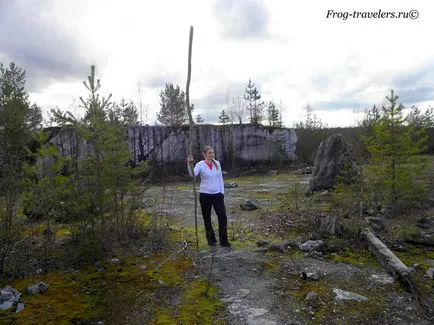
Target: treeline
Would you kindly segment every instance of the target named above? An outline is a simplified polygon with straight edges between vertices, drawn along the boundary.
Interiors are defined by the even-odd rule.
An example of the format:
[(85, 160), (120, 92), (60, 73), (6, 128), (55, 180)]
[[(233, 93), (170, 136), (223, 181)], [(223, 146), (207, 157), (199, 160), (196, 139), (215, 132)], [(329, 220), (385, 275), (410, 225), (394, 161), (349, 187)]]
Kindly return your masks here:
[(383, 206), (391, 216), (395, 216), (424, 202), (434, 184), (433, 179), (427, 178), (424, 172), (429, 166), (429, 161), (426, 156), (427, 153), (434, 153), (434, 115), (432, 107), (422, 113), (416, 106), (406, 111), (404, 106), (398, 102), (399, 97), (391, 90), (390, 95), (386, 97), (388, 104), (381, 107), (373, 107), (359, 126), (355, 128), (318, 128), (314, 127), (297, 129), (298, 140), (296, 153), (299, 159), (309, 164), (313, 164), (316, 150), (321, 142), (334, 133), (342, 133), (352, 145), (354, 156), (359, 169), (359, 177), (360, 195), (367, 196), (359, 199), (371, 202), (376, 202), (377, 206)]
[[(296, 153), (298, 162), (310, 165), (314, 164), (314, 157), (317, 149), (322, 141), (323, 141), (333, 134), (341, 134), (345, 136), (357, 150), (363, 150), (366, 154), (367, 149), (361, 137), (368, 132), (367, 128), (360, 126), (355, 127), (339, 127), (331, 128), (329, 127), (318, 129), (295, 128), (298, 139)], [(425, 129), (427, 140), (425, 148), (421, 153), (424, 154), (434, 155), (434, 127), (429, 127)]]
[[(281, 112), (281, 107), (278, 108), (273, 100), (267, 101), (262, 100), (262, 95), (250, 78), (243, 94), (231, 97), (227, 94), (226, 103), (226, 107), (221, 110), (216, 121), (220, 124), (238, 124), (249, 123), (255, 125), (266, 125), (274, 127), (283, 127)], [(187, 106), (184, 93), (179, 86), (168, 83), (160, 93), (160, 109), (157, 115), (157, 119), (161, 124), (169, 126), (179, 126), (184, 124), (188, 121)], [(200, 114), (195, 114), (195, 123), (200, 124), (206, 122)], [(192, 103), (190, 108), (192, 112), (195, 108)]]

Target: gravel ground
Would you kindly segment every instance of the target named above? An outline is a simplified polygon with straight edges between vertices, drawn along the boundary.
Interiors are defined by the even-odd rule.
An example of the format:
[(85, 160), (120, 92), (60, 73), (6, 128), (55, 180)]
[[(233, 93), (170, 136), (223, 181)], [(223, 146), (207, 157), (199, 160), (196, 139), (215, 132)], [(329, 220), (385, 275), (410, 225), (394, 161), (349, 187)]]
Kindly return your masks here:
[[(199, 266), (205, 275), (211, 273), (211, 279), (221, 290), (221, 300), (227, 304), (226, 320), (228, 324), (270, 325), (301, 324), (432, 324), (422, 317), (411, 294), (378, 267), (367, 265), (359, 266), (335, 262), (322, 256), (304, 256), (299, 250), (297, 259), (293, 257), (298, 247), (292, 248), (285, 252), (273, 253), (261, 251), (255, 245), (236, 247), (228, 248), (201, 248)], [(238, 180), (238, 187), (226, 189), (225, 199), (230, 227), (239, 221), (258, 230), (264, 225), (255, 225), (269, 212), (277, 213), (281, 195), (297, 184), (301, 189), (307, 182), (309, 178), (297, 176), (297, 180), (292, 175), (270, 175), (272, 176), (244, 178)], [(145, 199), (149, 211), (167, 215), (183, 227), (190, 227), (194, 225), (193, 193), (191, 182), (151, 187)], [(341, 301), (336, 299), (333, 289), (340, 289), (368, 297), (367, 301)], [(261, 208), (255, 211), (244, 211), (239, 208), (246, 199), (257, 199)], [(316, 272), (319, 276), (318, 280), (305, 280), (300, 277), (301, 272)], [(213, 219), (217, 229), (217, 222), (214, 215)], [(200, 227), (202, 227), (201, 217), (199, 212)], [(225, 180), (228, 184), (234, 180)]]

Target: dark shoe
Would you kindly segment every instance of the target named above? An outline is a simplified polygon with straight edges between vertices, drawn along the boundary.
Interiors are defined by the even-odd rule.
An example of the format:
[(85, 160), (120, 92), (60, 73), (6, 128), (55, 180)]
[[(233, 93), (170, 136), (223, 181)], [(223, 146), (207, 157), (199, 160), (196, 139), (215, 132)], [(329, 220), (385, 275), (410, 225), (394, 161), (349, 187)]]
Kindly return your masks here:
[(225, 242), (221, 242), (220, 245), (220, 246), (225, 247), (231, 247), (231, 244), (227, 241), (223, 241)]

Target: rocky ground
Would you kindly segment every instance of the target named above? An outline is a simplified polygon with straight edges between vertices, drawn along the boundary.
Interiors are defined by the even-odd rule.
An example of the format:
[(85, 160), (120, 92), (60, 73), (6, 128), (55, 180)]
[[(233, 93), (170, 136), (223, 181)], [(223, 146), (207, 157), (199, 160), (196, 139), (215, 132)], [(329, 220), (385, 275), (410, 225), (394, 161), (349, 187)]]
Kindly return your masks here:
[[(272, 256), (246, 249), (239, 250), (219, 248), (214, 254), (214, 262), (212, 278), (221, 290), (221, 300), (227, 303), (228, 315), (227, 315), (228, 324), (325, 324), (430, 324), (430, 322), (417, 315), (417, 308), (410, 294), (399, 289), (393, 278), (381, 270), (328, 261), (328, 260), (308, 257), (295, 261), (284, 255)], [(213, 252), (203, 253), (203, 271), (207, 272)], [(302, 272), (318, 274), (318, 280), (300, 278)], [(339, 290), (347, 292), (350, 297), (338, 297)], [(266, 270), (270, 266), (276, 270)]]
[[(312, 207), (322, 203), (316, 198), (306, 198), (293, 193), (302, 193), (307, 185), (309, 177), (298, 173), (278, 174), (274, 173), (266, 176), (256, 176), (234, 179), (226, 178), (226, 183), (237, 187), (226, 188), (225, 198), (229, 222), (229, 236), (234, 247), (228, 248), (219, 247), (211, 249), (204, 245), (202, 238), (197, 264), (202, 273), (208, 276), (220, 290), (220, 299), (227, 305), (224, 317), (228, 324), (425, 324), (432, 324), (421, 312), (412, 294), (384, 271), (367, 250), (352, 252), (347, 249), (347, 258), (339, 259), (330, 248), (330, 238), (326, 249), (309, 253), (301, 251), (298, 245), (312, 237), (312, 215), (319, 212)], [(194, 226), (194, 200), (191, 182), (151, 187), (144, 202), (148, 202), (147, 210), (171, 216), (181, 229)], [(243, 210), (241, 206), (249, 199), (260, 207), (255, 210)], [(289, 213), (288, 206), (304, 205), (303, 213)], [(199, 210), (198, 215), (200, 230), (203, 226)], [(262, 241), (263, 247), (258, 247), (257, 241)], [(194, 238), (188, 238), (193, 247)], [(336, 245), (345, 245), (339, 240)]]

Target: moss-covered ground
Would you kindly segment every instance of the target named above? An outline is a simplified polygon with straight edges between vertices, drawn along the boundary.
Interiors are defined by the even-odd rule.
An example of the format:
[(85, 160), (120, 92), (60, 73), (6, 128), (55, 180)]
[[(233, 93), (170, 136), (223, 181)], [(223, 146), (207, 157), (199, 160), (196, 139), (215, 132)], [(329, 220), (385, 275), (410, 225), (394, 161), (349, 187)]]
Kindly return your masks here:
[[(95, 324), (99, 321), (109, 324), (225, 324), (225, 305), (218, 299), (219, 293), (215, 283), (209, 282), (207, 275), (198, 273), (196, 266), (196, 233), (191, 221), (187, 224), (174, 215), (169, 218), (143, 218), (143, 226), (150, 227), (170, 225), (164, 247), (144, 253), (140, 250), (127, 251), (119, 250), (114, 255), (87, 266), (75, 269), (66, 267), (59, 270), (9, 281), (0, 281), (0, 287), (11, 285), (23, 293), (21, 301), (25, 303), (25, 309), (17, 314), (12, 311), (0, 311), (0, 324)], [(290, 172), (273, 175), (251, 176), (232, 178), (226, 181), (238, 183), (239, 188), (228, 190), (227, 205), (229, 217), (228, 232), (234, 250), (248, 250), (256, 248), (256, 242), (263, 240), (277, 243), (289, 239), (300, 241), (318, 237), (313, 233), (313, 224), (318, 216), (336, 216), (347, 228), (347, 235), (342, 237), (328, 236), (323, 237), (326, 247), (323, 260), (364, 269), (380, 271), (381, 267), (356, 234), (366, 225), (358, 213), (356, 186), (338, 189), (325, 195), (316, 194), (311, 197), (303, 196), (306, 175)], [(337, 303), (332, 290), (337, 284), (337, 279), (323, 278), (318, 281), (307, 281), (300, 278), (299, 274), (284, 274), (282, 261), (295, 264), (309, 257), (295, 248), (285, 253), (265, 253), (270, 259), (257, 266), (264, 271), (280, 277), (279, 288), (283, 293), (281, 302), (288, 305), (288, 313), (298, 313), (311, 324), (373, 324), (383, 317), (389, 303), (387, 295), (363, 285), (366, 279), (357, 274), (350, 276), (339, 288), (366, 296), (369, 300), (362, 302), (346, 301)], [(434, 265), (434, 254), (431, 247), (406, 244), (394, 252), (406, 265), (415, 267), (414, 277), (422, 293), (427, 297), (433, 297), (432, 281), (425, 276), (425, 272)], [(394, 220), (387, 220), (388, 231), (381, 235), (390, 243), (401, 243), (408, 235), (418, 231), (415, 216), (405, 224)], [(162, 204), (162, 197), (148, 198), (155, 213), (163, 204), (170, 205), (170, 211), (177, 211), (176, 192), (189, 192), (191, 187), (187, 182), (165, 187), (166, 198)], [(50, 285), (47, 293), (31, 296), (24, 293), (26, 287), (42, 280)], [(242, 211), (238, 204), (248, 198), (259, 200), (262, 209), (254, 211)], [(71, 235), (69, 227), (59, 227), (55, 228), (56, 242), (61, 243)], [(200, 250), (207, 248), (201, 217), (199, 215), (198, 242)], [(37, 238), (43, 231), (44, 225), (36, 225), (26, 230), (26, 237)], [(60, 253), (59, 247), (50, 247), (49, 255)], [(394, 292), (404, 289), (395, 283), (389, 289)], [(312, 298), (306, 299), (309, 292), (315, 292)], [(43, 258), (44, 252), (40, 251), (36, 257)], [(120, 262), (111, 262), (111, 258), (117, 258)]]
[[(219, 324), (222, 305), (217, 298), (218, 293), (214, 285), (201, 276), (196, 276), (193, 258), (182, 251), (160, 251), (144, 257), (134, 254), (115, 256), (119, 261), (106, 260), (78, 270), (66, 270), (31, 276), (7, 283), (22, 293), (20, 301), (24, 302), (26, 308), (18, 314), (11, 310), (0, 312), (0, 324), (95, 324), (103, 319), (105, 324), (212, 324)], [(50, 285), (48, 291), (42, 294), (30, 295), (25, 294), (25, 288), (41, 281)], [(175, 231), (171, 240), (175, 241), (181, 236), (179, 231)]]

